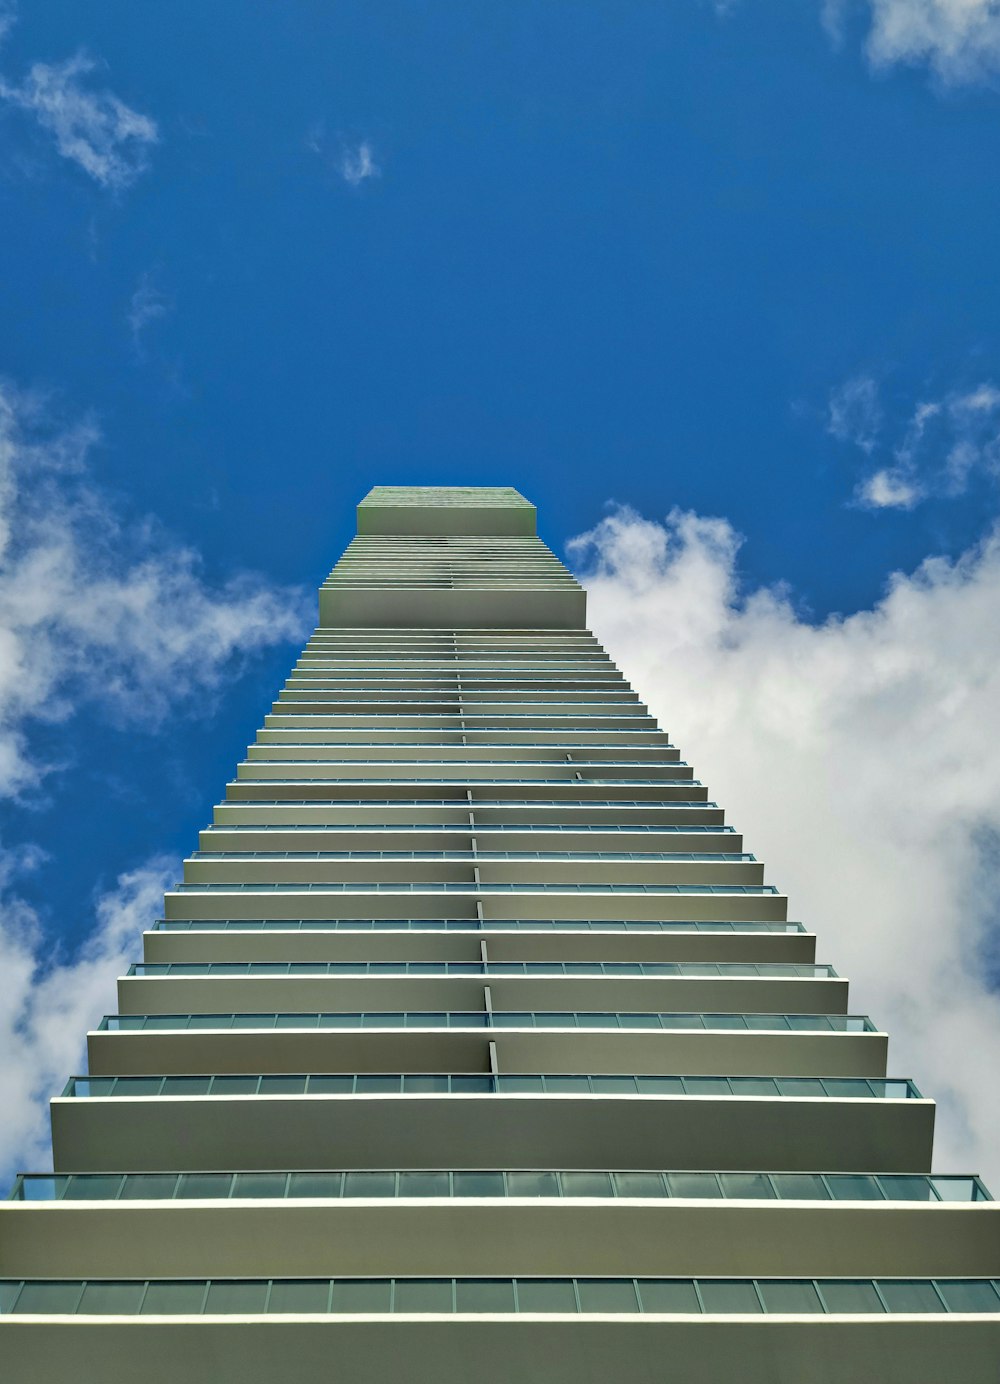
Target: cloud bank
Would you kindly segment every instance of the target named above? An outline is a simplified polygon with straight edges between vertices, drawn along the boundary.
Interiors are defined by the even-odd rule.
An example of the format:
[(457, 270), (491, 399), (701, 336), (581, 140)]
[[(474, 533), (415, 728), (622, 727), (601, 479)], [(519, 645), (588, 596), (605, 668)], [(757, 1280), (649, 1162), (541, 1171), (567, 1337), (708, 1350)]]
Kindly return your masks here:
[(840, 41), (848, 18), (853, 12), (865, 11), (869, 25), (864, 47), (870, 66), (879, 71), (898, 65), (928, 68), (942, 88), (993, 82), (1000, 70), (1000, 0), (823, 0), (824, 24), (835, 41)]
[(791, 913), (819, 935), (819, 960), (829, 961), (852, 980), (852, 1012), (868, 1012), (890, 1032), (890, 1072), (910, 1076), (939, 1102), (937, 1164), (940, 1170), (981, 1171), (1000, 1188), (1000, 1118), (994, 1081), (1000, 1058), (1000, 996), (996, 993), (1000, 848), (1000, 649), (995, 634), (1000, 598), (1000, 531), (955, 561), (930, 557), (912, 574), (896, 574), (873, 609), (813, 624), (802, 618), (783, 589), (744, 589), (736, 569), (740, 539), (727, 520), (674, 511), (660, 524), (623, 508), (569, 545), (589, 591), (589, 622), (746, 839), (790, 898)]
[[(310, 620), (303, 593), (274, 587), (259, 577), (243, 574), (215, 586), (205, 579), (197, 553), (164, 535), (151, 520), (129, 526), (88, 475), (88, 456), (99, 434), (88, 420), (64, 427), (53, 421), (44, 401), (0, 383), (0, 800), (23, 798), (58, 773), (36, 748), (35, 733), (43, 723), (66, 723), (87, 707), (112, 713), (118, 723), (156, 729), (169, 714), (220, 689), (253, 653), (276, 643), (300, 639)], [(62, 956), (39, 915), (17, 894), (18, 876), (43, 864), (42, 853), (30, 846), (0, 850), (0, 1039), (6, 1058), (0, 1066), (0, 1173), (17, 1158), (37, 1164), (44, 1156), (45, 1100), (81, 1060), (81, 1034), (113, 999), (113, 981), (126, 954), (135, 955), (141, 925), (156, 917), (165, 882), (176, 874), (172, 864), (156, 859), (121, 875), (114, 890), (96, 902), (93, 930), (77, 956)]]

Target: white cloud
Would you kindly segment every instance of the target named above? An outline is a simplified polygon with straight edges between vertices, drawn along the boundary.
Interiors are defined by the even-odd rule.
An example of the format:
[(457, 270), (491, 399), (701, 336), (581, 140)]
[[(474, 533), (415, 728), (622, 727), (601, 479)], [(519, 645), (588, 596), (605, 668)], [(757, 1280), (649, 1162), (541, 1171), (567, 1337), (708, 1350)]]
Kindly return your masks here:
[(915, 67), (927, 67), (943, 87), (990, 82), (1000, 71), (1000, 0), (824, 0), (823, 13), (825, 27), (835, 40), (842, 38), (846, 14), (862, 8), (871, 21), (864, 45), (870, 65), (879, 70), (898, 64)]
[[(35, 746), (34, 733), (41, 723), (67, 722), (86, 705), (111, 711), (117, 723), (157, 727), (169, 711), (195, 698), (199, 707), (233, 675), (247, 656), (277, 642), (300, 638), (309, 621), (302, 592), (272, 587), (260, 578), (242, 574), (214, 587), (204, 578), (197, 553), (168, 539), (151, 520), (129, 527), (88, 479), (87, 460), (98, 434), (91, 421), (61, 428), (50, 422), (44, 401), (0, 384), (0, 798), (22, 797), (56, 771)], [(95, 927), (77, 955), (58, 957), (58, 944), (17, 890), (18, 875), (43, 863), (37, 847), (0, 848), (0, 1107), (5, 1112), (0, 1137), (0, 1169), (16, 1155), (31, 1159), (41, 1151), (45, 1100), (75, 1063), (85, 1023), (114, 1004), (113, 980), (125, 954), (135, 953), (140, 922), (154, 916), (171, 866), (157, 859), (120, 877), (116, 889), (97, 903)]]
[(134, 347), (139, 355), (143, 355), (142, 340), (143, 333), (150, 324), (165, 316), (171, 311), (172, 303), (158, 285), (154, 271), (146, 271), (140, 276), (130, 299), (127, 320)]
[(828, 432), (840, 441), (849, 441), (869, 453), (874, 449), (881, 424), (882, 416), (878, 387), (875, 379), (869, 376), (855, 376), (831, 392), (828, 402)]
[(674, 511), (661, 526), (626, 510), (613, 513), (570, 548), (588, 567), (590, 623), (747, 840), (746, 844), (768, 862), (768, 877), (789, 892), (792, 914), (819, 934), (819, 954), (852, 979), (852, 1011), (869, 1013), (890, 1032), (890, 1068), (939, 1100), (938, 1165), (943, 1170), (981, 1170), (1000, 1188), (1000, 1114), (994, 1077), (1000, 1062), (1000, 1000), (987, 969), (997, 958), (1000, 819), (1000, 645), (992, 636), (1000, 603), (1000, 532), (954, 562), (931, 557), (910, 575), (894, 574), (884, 597), (870, 610), (813, 624), (800, 617), (787, 593), (778, 589), (743, 590), (735, 567), (740, 540), (727, 522)]
[(963, 495), (978, 477), (1000, 478), (1000, 387), (988, 380), (969, 388), (952, 390), (935, 399), (920, 401), (910, 410), (907, 420), (896, 428), (897, 438), (889, 437), (877, 385), (871, 377), (855, 377), (830, 394), (827, 431), (839, 440), (852, 443), (864, 452), (869, 464), (855, 489), (855, 499), (862, 507), (911, 509), (928, 497), (953, 498)]
[(368, 141), (361, 141), (356, 147), (344, 147), (338, 165), (338, 170), (345, 181), (356, 187), (367, 179), (380, 176), (381, 170), (375, 163), (372, 148)]
[(0, 1106), (5, 1114), (0, 1126), (0, 1167), (6, 1180), (15, 1169), (40, 1170), (50, 1166), (47, 1103), (72, 1074), (85, 1071), (85, 1033), (115, 1005), (114, 981), (136, 957), (139, 934), (161, 914), (163, 890), (177, 880), (181, 863), (158, 857), (120, 876), (115, 887), (95, 901), (95, 926), (77, 956), (52, 959), (52, 940), (47, 938), (36, 913), (8, 889), (19, 861), (8, 855), (2, 896), (3, 922), (0, 931), (0, 1030)]
[(75, 163), (105, 189), (120, 190), (130, 186), (148, 166), (150, 148), (160, 140), (156, 121), (130, 107), (109, 90), (87, 86), (86, 81), (99, 64), (82, 52), (58, 64), (34, 63), (21, 83), (15, 85), (0, 77), (0, 99), (34, 117), (40, 127), (54, 138), (59, 155)]

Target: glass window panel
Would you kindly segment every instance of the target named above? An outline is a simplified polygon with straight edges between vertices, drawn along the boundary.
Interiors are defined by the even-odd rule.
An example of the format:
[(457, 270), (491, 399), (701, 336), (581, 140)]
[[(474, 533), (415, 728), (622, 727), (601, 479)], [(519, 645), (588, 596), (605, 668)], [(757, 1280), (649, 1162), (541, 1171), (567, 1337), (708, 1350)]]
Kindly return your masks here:
[(279, 1013), (273, 1016), (273, 1022), (261, 1023), (261, 1027), (275, 1027), (279, 1029), (314, 1029), (318, 1026), (320, 1016), (314, 1013), (296, 1013)]
[(453, 1174), (453, 1186), (455, 1196), (482, 1197), (504, 1196), (503, 1174), (499, 1172), (475, 1171), (460, 1171)]
[(544, 1076), (544, 1089), (551, 1093), (578, 1093), (596, 1088), (593, 1083), (601, 1078), (590, 1078), (584, 1075), (576, 1074), (553, 1074)]
[(232, 1174), (224, 1173), (194, 1173), (181, 1175), (177, 1196), (183, 1198), (228, 1198)]
[(208, 1093), (211, 1081), (211, 1076), (168, 1076), (163, 1079), (161, 1090), (161, 1095), (182, 1096), (202, 1095)]
[(777, 1086), (779, 1095), (797, 1097), (824, 1097), (826, 1093), (823, 1082), (819, 1079), (803, 1078), (777, 1078)]
[(612, 1193), (610, 1174), (606, 1172), (562, 1172), (561, 1177), (563, 1196), (592, 1197), (610, 1197)]
[(133, 1097), (158, 1095), (161, 1087), (162, 1077), (129, 1077), (118, 1079), (115, 1095)]
[(544, 1088), (541, 1075), (501, 1075), (496, 1078), (498, 1089), (504, 1093), (523, 1092), (539, 1092)]
[(946, 1311), (932, 1284), (926, 1281), (880, 1280), (878, 1286), (890, 1312), (909, 1313), (938, 1313)]
[(398, 1195), (402, 1197), (449, 1197), (449, 1174), (444, 1171), (405, 1171), (398, 1174)]
[(20, 1281), (12, 1280), (0, 1281), (0, 1314), (10, 1313), (21, 1286)]
[(32, 1176), (25, 1176), (18, 1185), (15, 1199), (26, 1201), (47, 1201), (65, 1198), (71, 1179), (67, 1176), (40, 1177)]
[(498, 1280), (458, 1280), (455, 1285), (456, 1291), (456, 1310), (460, 1313), (479, 1314), (514, 1313), (514, 1297), (512, 1280)]
[(693, 1283), (685, 1280), (669, 1280), (639, 1279), (638, 1286), (642, 1309), (645, 1313), (664, 1314), (699, 1314), (701, 1310)]
[(344, 1196), (360, 1198), (391, 1197), (395, 1195), (396, 1173), (389, 1171), (352, 1171), (345, 1174)]
[(272, 1283), (267, 1309), (269, 1313), (325, 1314), (328, 1310), (330, 1287), (329, 1279), (311, 1280), (276, 1281)]
[[(1000, 1311), (1000, 1299), (990, 1281), (973, 1279), (959, 1280), (938, 1280), (938, 1286), (950, 1311), (962, 1313), (995, 1312)], [(19, 1301), (17, 1310), (22, 1310)]]
[(354, 1078), (350, 1075), (311, 1075), (308, 1080), (307, 1089), (309, 1094), (343, 1094), (353, 1092)]
[(640, 1075), (635, 1078), (638, 1093), (646, 1095), (678, 1095), (684, 1093), (684, 1083), (680, 1077), (670, 1076), (648, 1076)]
[(449, 1313), (453, 1312), (452, 1297), (452, 1280), (448, 1279), (396, 1279), (393, 1310), (396, 1313), (418, 1312), (439, 1313)]
[(235, 1095), (252, 1094), (256, 1092), (259, 1078), (255, 1075), (216, 1075), (212, 1080), (212, 1095)]
[[(947, 1177), (929, 1179), (941, 1200), (948, 1201), (972, 1201), (980, 1199), (981, 1192), (974, 1178)], [(886, 1183), (892, 1179), (883, 1176), (882, 1183)], [(933, 1193), (928, 1197), (933, 1200)], [(920, 1179), (911, 1179), (915, 1182)]]
[(631, 1280), (596, 1279), (579, 1279), (578, 1287), (581, 1312), (610, 1313), (635, 1313), (638, 1309), (635, 1287)]
[(765, 1282), (758, 1284), (765, 1304), (765, 1310), (769, 1313), (781, 1314), (804, 1313), (821, 1313), (823, 1308), (815, 1288), (811, 1282), (781, 1281)]
[(453, 1074), (450, 1079), (452, 1091), (456, 1093), (478, 1093), (491, 1092), (493, 1088), (493, 1077), (488, 1075)]
[[(594, 1093), (607, 1094), (636, 1094), (636, 1081), (634, 1076), (626, 1075), (610, 1075), (598, 1074), (591, 1077), (590, 1082), (590, 1088)], [(547, 1078), (547, 1088), (552, 1090), (552, 1078)]]
[(686, 1095), (707, 1095), (712, 1096), (727, 1095), (729, 1090), (726, 1078), (718, 1077), (697, 1077), (693, 1076), (685, 1078), (684, 1083)]
[(870, 1098), (872, 1093), (866, 1080), (855, 1078), (824, 1078), (823, 1084), (828, 1096), (845, 1099)]
[(559, 1197), (559, 1187), (556, 1173), (547, 1171), (519, 1171), (507, 1173), (508, 1192), (510, 1196), (521, 1197)]
[(777, 1094), (777, 1086), (774, 1078), (758, 1077), (733, 1077), (728, 1080), (733, 1094), (738, 1096), (773, 1097)]
[(341, 1195), (343, 1176), (340, 1172), (305, 1172), (295, 1173), (290, 1176), (288, 1195), (292, 1197), (315, 1198), (335, 1198)]
[(260, 1079), (260, 1093), (269, 1095), (280, 1094), (303, 1094), (306, 1087), (306, 1077), (302, 1075), (281, 1075), (263, 1075)]
[(206, 1286), (203, 1282), (171, 1281), (149, 1282), (141, 1308), (141, 1315), (193, 1315), (201, 1312)]
[(737, 1313), (760, 1313), (762, 1309), (753, 1284), (747, 1281), (733, 1280), (715, 1280), (705, 1279), (698, 1282), (706, 1313), (714, 1314)]
[(109, 1282), (89, 1282), (85, 1287), (81, 1301), (77, 1311), (82, 1314), (133, 1315), (138, 1313), (145, 1286), (144, 1282)]
[(666, 1176), (673, 1197), (701, 1199), (720, 1198), (722, 1194), (716, 1176), (711, 1173), (672, 1173)]
[(517, 1279), (518, 1306), (521, 1313), (577, 1313), (577, 1308), (573, 1282), (565, 1279)]
[(268, 1285), (266, 1281), (217, 1280), (210, 1283), (205, 1308), (205, 1314), (226, 1313), (262, 1313), (265, 1309)]
[(815, 1174), (773, 1174), (772, 1179), (779, 1196), (784, 1199), (819, 1200), (830, 1200), (830, 1194), (820, 1176)]
[[(929, 1178), (922, 1176), (880, 1175), (878, 1179), (885, 1197), (891, 1200), (931, 1202), (936, 1202), (938, 1198)], [(966, 1183), (966, 1195), (960, 1199), (971, 1200), (970, 1184)]]
[(137, 1200), (168, 1199), (173, 1196), (177, 1183), (177, 1174), (129, 1174), (126, 1178), (120, 1195), (122, 1200)]
[(100, 1175), (92, 1177), (71, 1177), (64, 1195), (66, 1200), (112, 1199), (117, 1195), (122, 1182), (122, 1175)]
[(819, 1286), (829, 1312), (834, 1313), (881, 1313), (885, 1310), (872, 1284), (865, 1281), (837, 1280), (820, 1280)]
[(81, 1295), (82, 1283), (75, 1281), (26, 1282), (13, 1309), (14, 1313), (35, 1314), (66, 1314), (74, 1312)]
[(437, 1074), (418, 1073), (405, 1075), (403, 1079), (403, 1090), (407, 1093), (447, 1093), (449, 1089), (449, 1077), (447, 1073)]
[(287, 1178), (286, 1174), (277, 1172), (253, 1172), (237, 1174), (232, 1194), (235, 1198), (284, 1198)]
[(357, 1076), (355, 1087), (356, 1093), (399, 1093), (403, 1087), (403, 1080), (400, 1075), (380, 1074), (369, 1074), (365, 1073)]
[(663, 1197), (665, 1190), (663, 1176), (656, 1172), (616, 1172), (612, 1178), (619, 1197)]
[(722, 1173), (720, 1177), (724, 1195), (729, 1198), (741, 1198), (770, 1199), (774, 1197), (774, 1192), (766, 1175), (750, 1173)]
[(845, 1200), (883, 1200), (882, 1194), (876, 1179), (869, 1175), (836, 1175), (827, 1175), (827, 1181), (834, 1199)]

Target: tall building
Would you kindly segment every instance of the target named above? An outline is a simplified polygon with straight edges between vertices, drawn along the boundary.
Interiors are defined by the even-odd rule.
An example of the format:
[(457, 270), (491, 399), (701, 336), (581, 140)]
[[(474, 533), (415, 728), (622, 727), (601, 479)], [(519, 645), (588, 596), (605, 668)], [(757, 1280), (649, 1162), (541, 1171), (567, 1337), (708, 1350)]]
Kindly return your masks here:
[(850, 1012), (847, 982), (815, 957), (815, 943), (699, 781), (585, 625), (585, 593), (535, 534), (535, 509), (512, 489), (374, 489), (358, 507), (358, 533), (320, 591), (320, 621), (142, 949), (118, 988), (117, 1010), (88, 1035), (89, 1069), (52, 1102), (54, 1174), (23, 1175), (0, 1213), (0, 1376), (7, 1384), (457, 1382), (748, 1384), (995, 1384), (1000, 1356), (998, 1209), (974, 1175), (930, 1175), (934, 1107), (905, 1076), (887, 1076), (887, 1037), (870, 1018)]

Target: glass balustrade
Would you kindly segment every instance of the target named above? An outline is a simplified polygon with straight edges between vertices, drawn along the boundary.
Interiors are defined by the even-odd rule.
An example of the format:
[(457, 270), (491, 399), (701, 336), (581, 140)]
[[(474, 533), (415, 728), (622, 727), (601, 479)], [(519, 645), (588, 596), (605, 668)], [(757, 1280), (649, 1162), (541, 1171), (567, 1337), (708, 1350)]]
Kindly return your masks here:
[(126, 971), (127, 976), (149, 978), (180, 977), (374, 976), (439, 977), (466, 976), (502, 977), (645, 978), (724, 978), (825, 979), (837, 977), (833, 967), (825, 964), (689, 962), (595, 963), (559, 962), (330, 962), (284, 962), (134, 963)]

